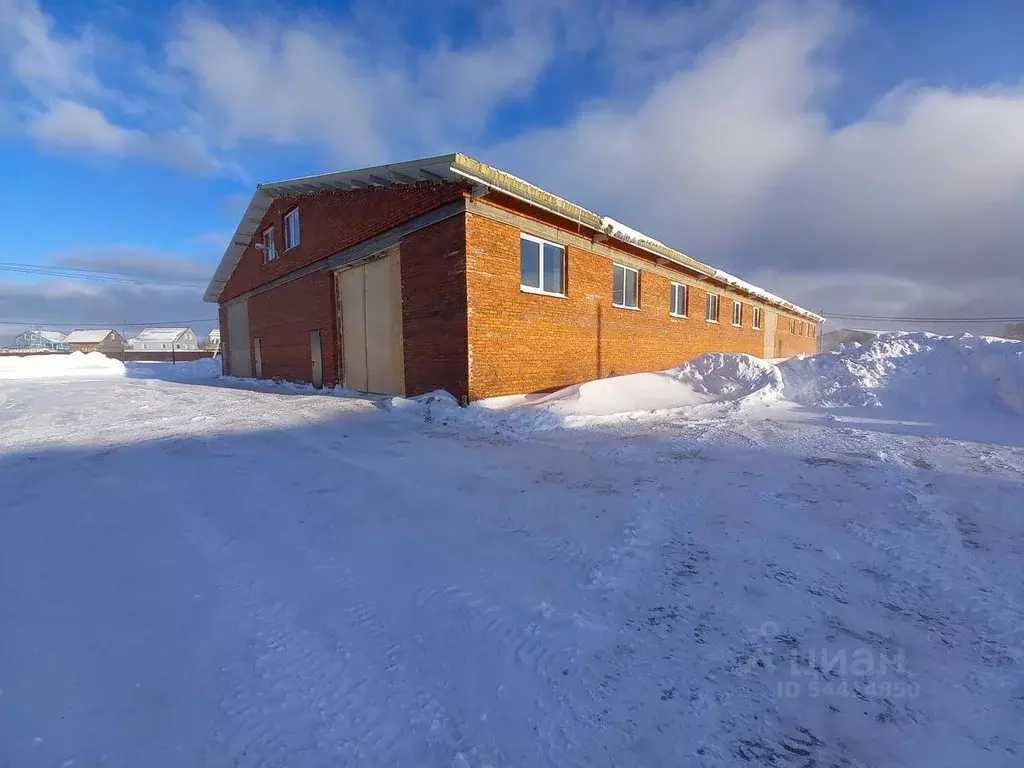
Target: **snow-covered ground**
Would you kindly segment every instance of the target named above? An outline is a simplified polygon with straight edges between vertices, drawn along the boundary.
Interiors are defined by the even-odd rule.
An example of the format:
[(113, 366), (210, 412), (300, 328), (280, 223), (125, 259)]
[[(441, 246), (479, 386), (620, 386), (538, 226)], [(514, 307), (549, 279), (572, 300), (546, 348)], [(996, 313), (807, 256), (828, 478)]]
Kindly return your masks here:
[(129, 366), (123, 376), (0, 382), (0, 766), (735, 766), (1020, 766), (1024, 760), (1024, 579), (1024, 415), (1024, 344), (888, 334), (869, 346), (775, 365), (739, 356), (708, 356), (673, 371), (588, 384), (541, 398), (512, 398), (460, 410), (440, 395), (418, 401), (349, 397), (214, 378), (211, 367)]

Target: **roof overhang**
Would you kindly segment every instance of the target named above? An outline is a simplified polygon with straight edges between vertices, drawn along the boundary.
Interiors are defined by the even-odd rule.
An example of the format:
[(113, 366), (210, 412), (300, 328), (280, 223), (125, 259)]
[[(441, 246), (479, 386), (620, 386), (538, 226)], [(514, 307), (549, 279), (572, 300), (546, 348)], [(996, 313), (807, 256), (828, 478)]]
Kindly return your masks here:
[(606, 217), (602, 217), (519, 178), (460, 153), (453, 153), (413, 161), (318, 175), (258, 185), (256, 190), (204, 294), (204, 301), (215, 303), (274, 199), (331, 190), (346, 190), (380, 186), (406, 185), (427, 182), (466, 181), (474, 190), (500, 192), (591, 230), (604, 239), (614, 239), (690, 270), (710, 281), (744, 292), (789, 311), (822, 322), (823, 317), (721, 271)]

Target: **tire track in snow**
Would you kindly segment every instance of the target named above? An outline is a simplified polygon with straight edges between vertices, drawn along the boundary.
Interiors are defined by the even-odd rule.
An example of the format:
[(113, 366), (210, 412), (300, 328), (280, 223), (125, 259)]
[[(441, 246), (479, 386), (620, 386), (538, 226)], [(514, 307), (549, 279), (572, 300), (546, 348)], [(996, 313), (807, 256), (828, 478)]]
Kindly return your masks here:
[[(419, 587), (414, 602), (427, 620), (417, 625), (419, 634), (451, 633), (475, 650), (464, 656), (460, 678), (494, 692), (494, 712), (488, 718), (501, 724), (501, 734), (495, 728), (466, 724), (477, 735), (469, 751), (477, 755), (499, 751), (498, 734), (510, 743), (531, 745), (521, 756), (504, 755), (504, 760), (513, 764), (550, 765), (591, 764), (581, 756), (584, 748), (573, 741), (568, 725), (579, 720), (578, 705), (565, 698), (565, 678), (578, 653), (578, 624), (571, 618), (552, 620), (550, 606), (512, 607), (494, 599), (482, 599), (479, 590), (444, 581), (453, 574), (445, 569), (423, 569), (424, 578), (435, 582)], [(581, 559), (583, 550), (559, 537), (533, 534), (522, 537), (525, 527), (495, 509), (487, 521), (536, 552), (540, 563)], [(317, 451), (374, 477), (375, 484), (387, 481), (377, 466), (353, 460), (350, 453), (316, 441), (297, 438), (304, 448)], [(420, 663), (443, 665), (450, 651), (440, 634), (418, 649)], [(486, 595), (505, 595), (498, 573), (491, 567), (473, 574)], [(388, 485), (386, 495), (402, 497), (401, 507), (424, 510), (422, 492), (413, 497)], [(587, 558), (579, 570), (585, 573), (591, 559)], [(520, 737), (508, 738), (514, 730), (522, 730)]]
[(434, 695), (413, 685), (400, 659), (401, 646), (393, 640), (383, 620), (361, 596), (362, 589), (344, 570), (332, 569), (331, 592), (350, 620), (339, 625), (337, 634), (289, 606), (289, 590), (269, 581), (263, 563), (246, 550), (246, 543), (227, 534), (216, 518), (221, 511), (195, 512), (194, 496), (181, 493), (179, 484), (162, 481), (165, 473), (152, 471), (154, 464), (174, 465), (173, 454), (164, 462), (139, 463), (136, 476), (168, 499), (177, 498), (176, 508), (194, 512), (182, 521), (183, 536), (220, 570), (223, 633), (234, 640), (239, 657), (225, 662), (217, 685), (223, 686), (222, 709), (227, 722), (218, 726), (209, 759), (238, 768), (284, 766), (329, 760), (386, 766), (450, 760), (460, 744), (450, 735), (458, 730)]

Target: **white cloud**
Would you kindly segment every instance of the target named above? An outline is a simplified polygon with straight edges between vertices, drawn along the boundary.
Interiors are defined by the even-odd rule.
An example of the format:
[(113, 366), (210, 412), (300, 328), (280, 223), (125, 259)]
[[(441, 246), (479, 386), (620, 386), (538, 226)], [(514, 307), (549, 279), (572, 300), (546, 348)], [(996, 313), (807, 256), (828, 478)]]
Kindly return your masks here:
[(995, 89), (959, 93), (942, 89), (916, 88), (890, 93), (868, 117), (827, 135), (806, 150), (800, 162), (779, 178), (751, 235), (762, 237), (776, 249), (793, 255), (790, 263), (808, 268), (820, 264), (822, 255), (835, 262), (908, 275), (930, 272), (967, 277), (983, 269), (1019, 275), (1019, 243), (1024, 241), (1024, 218), (1019, 213), (1024, 205), (1024, 89)]
[(825, 107), (840, 79), (829, 54), (852, 20), (832, 4), (774, 3), (748, 15), (725, 41), (712, 44), (691, 64), (667, 75), (640, 98), (585, 104), (568, 125), (534, 132), (480, 151), (495, 162), (568, 197), (642, 228), (696, 257), (716, 263), (816, 309), (907, 315), (1011, 315), (1020, 313), (1020, 246), (1024, 235), (1024, 90), (994, 86), (967, 92), (908, 85), (882, 96), (871, 113), (843, 127), (831, 126)]
[(157, 324), (161, 322), (202, 320), (195, 329), (205, 331), (216, 314), (215, 308), (202, 302), (202, 293), (213, 269), (211, 262), (176, 253), (120, 244), (78, 248), (49, 254), (42, 266), (57, 270), (84, 270), (122, 278), (123, 283), (102, 279), (68, 279), (58, 276), (16, 274), (16, 280), (0, 280), (0, 343), (6, 329), (12, 337), (27, 327), (38, 326), (66, 329), (82, 325), (134, 323)]
[(28, 125), (29, 132), (44, 145), (61, 149), (87, 152), (115, 158), (139, 158), (180, 168), (195, 173), (203, 173), (218, 169), (221, 165), (206, 150), (201, 140), (182, 132), (157, 132), (149, 133), (136, 129), (127, 129), (111, 123), (100, 109), (69, 100), (60, 100), (51, 105), (49, 109), (32, 120)]
[(193, 85), (199, 118), (224, 146), (253, 139), (279, 144), (311, 143), (322, 146), (334, 161), (361, 164), (393, 159), (396, 152), (415, 153), (453, 147), (451, 142), (478, 137), (496, 106), (530, 94), (555, 54), (553, 15), (514, 15), (511, 4), (492, 13), (511, 13), (490, 37), (457, 49), (444, 42), (418, 53), (401, 40), (365, 42), (354, 31), (318, 18), (302, 18), (285, 23), (259, 16), (243, 24), (229, 24), (204, 10), (186, 11), (167, 46), (169, 65)]
[(0, 5), (0, 52), (7, 51), (11, 72), (27, 90), (39, 97), (61, 96), (77, 92), (98, 92), (102, 90), (93, 70), (92, 63), (96, 47), (96, 36), (93, 30), (87, 28), (79, 36), (63, 38), (56, 34), (52, 18), (44, 14), (35, 0), (5, 0)]
[(170, 284), (176, 287), (196, 285), (204, 288), (209, 279), (213, 265), (207, 260), (198, 259), (167, 251), (123, 244), (113, 244), (102, 246), (90, 246), (56, 252), (47, 257), (47, 266), (94, 271), (138, 280), (153, 281)]
[(120, 328), (122, 323), (132, 324), (136, 331), (140, 324), (186, 323), (203, 332), (216, 325), (216, 308), (202, 302), (201, 291), (168, 290), (149, 286), (118, 285), (61, 281), (48, 281), (39, 283), (0, 283), (0, 303), (5, 308), (0, 324), (0, 342), (5, 334), (12, 337), (29, 327), (39, 327), (69, 330), (80, 326), (109, 324)]
[(260, 139), (280, 144), (323, 141), (332, 136), (354, 156), (380, 156), (385, 148), (374, 127), (378, 118), (376, 100), (386, 100), (387, 76), (380, 77), (379, 89), (371, 89), (371, 78), (359, 71), (358, 59), (347, 52), (356, 44), (328, 26), (318, 29), (314, 25), (289, 27), (257, 19), (248, 27), (230, 26), (203, 12), (186, 12), (176, 35), (168, 44), (170, 63), (195, 82), (200, 109), (208, 126), (222, 142), (229, 144), (248, 139)]
[[(62, 35), (33, 0), (0, 0), (0, 55), (24, 98), (6, 117), (43, 144), (69, 151), (152, 161), (201, 172), (225, 168), (224, 158), (277, 145), (321, 149), (325, 168), (360, 165), (467, 147), (483, 158), (687, 251), (816, 308), (914, 313), (915, 308), (990, 314), (1019, 313), (1020, 245), (1024, 234), (1024, 89), (1013, 83), (956, 92), (936, 85), (908, 84), (880, 97), (871, 112), (841, 127), (830, 123), (828, 106), (841, 97), (843, 78), (835, 52), (857, 20), (836, 0), (776, 0), (755, 5), (729, 0), (662, 9), (610, 0), (505, 1), (475, 15), (477, 35), (457, 46), (436, 29), (423, 49), (401, 39), (388, 9), (359, 3), (346, 23), (318, 16), (248, 15), (231, 23), (207, 8), (185, 7), (170, 22), (164, 48), (148, 57), (135, 49), (98, 44), (111, 39), (92, 27)], [(602, 75), (585, 85), (591, 98), (568, 105), (574, 117), (558, 125), (546, 112), (533, 115), (543, 125), (496, 144), (489, 129), (502, 108), (534, 93), (568, 61)], [(125, 52), (138, 79), (130, 96), (111, 87), (104, 50)]]
[(18, 106), (8, 108), (3, 116), (5, 126), (18, 126), (37, 140), (41, 146), (92, 155), (120, 158), (137, 158), (178, 168), (191, 173), (205, 173), (224, 168), (223, 164), (212, 157), (200, 135), (181, 127), (135, 127), (122, 125), (110, 115), (115, 111), (127, 116), (136, 116), (149, 110), (135, 98), (106, 87), (97, 71), (103, 66), (119, 68), (122, 75), (136, 71), (148, 74), (145, 62), (140, 60), (114, 61), (116, 55), (129, 55), (132, 49), (116, 38), (88, 27), (73, 35), (59, 35), (52, 18), (43, 12), (35, 0), (4, 0), (0, 5), (0, 75), (5, 74)]
[(30, 124), (30, 130), (35, 137), (45, 143), (67, 148), (80, 149), (92, 149), (106, 155), (119, 156), (134, 154), (133, 145), (137, 144), (138, 133), (126, 130), (110, 123), (100, 110), (72, 101), (62, 100), (53, 104), (48, 111), (42, 114)]
[(701, 55), (692, 68), (673, 73), (655, 86), (638, 106), (630, 108), (613, 101), (588, 105), (570, 125), (538, 132), (489, 149), (489, 153), (556, 190), (586, 198), (592, 204), (651, 231), (652, 235), (698, 251), (725, 251), (762, 201), (765, 192), (783, 171), (795, 165), (826, 131), (825, 116), (806, 107), (835, 79), (833, 73), (812, 63), (813, 55), (842, 24), (842, 17), (829, 5), (825, 10), (810, 16), (793, 17), (766, 11), (756, 17), (738, 39), (712, 46)]

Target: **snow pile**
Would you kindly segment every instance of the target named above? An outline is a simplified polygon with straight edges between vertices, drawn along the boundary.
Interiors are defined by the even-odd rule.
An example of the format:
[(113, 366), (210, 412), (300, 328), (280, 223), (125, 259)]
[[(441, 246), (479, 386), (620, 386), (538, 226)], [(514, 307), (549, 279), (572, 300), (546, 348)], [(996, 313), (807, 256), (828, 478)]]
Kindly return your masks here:
[(851, 344), (829, 353), (797, 357), (777, 363), (743, 354), (708, 353), (676, 368), (659, 372), (632, 374), (571, 386), (550, 394), (494, 398), (476, 403), (480, 408), (500, 412), (506, 422), (538, 427), (566, 424), (565, 417), (609, 416), (724, 403), (742, 406), (788, 402), (811, 408), (874, 407), (964, 415), (987, 412), (1024, 414), (1024, 343), (964, 334), (955, 338), (925, 333), (881, 333), (867, 345)]
[(794, 358), (779, 365), (785, 385), (784, 392), (787, 399), (804, 405), (821, 407), (864, 406), (934, 410), (952, 409), (961, 414), (987, 408), (1024, 414), (1024, 343), (966, 334), (954, 337), (922, 333), (893, 332), (880, 334), (867, 344), (844, 346), (830, 353)]
[(461, 410), (457, 399), (445, 390), (436, 390), (413, 398), (400, 397), (394, 397), (389, 400), (391, 410), (396, 411), (420, 414), (427, 423), (439, 420), (445, 423), (449, 417), (457, 416)]
[(38, 379), (89, 378), (113, 376), (118, 377), (125, 375), (125, 365), (120, 361), (109, 358), (98, 352), (85, 353), (75, 352), (66, 355), (58, 354), (0, 357), (0, 379), (8, 380), (23, 379)]
[(635, 374), (593, 381), (555, 393), (547, 402), (557, 411), (561, 410), (584, 415), (610, 415), (624, 411), (648, 411), (745, 398), (758, 394), (769, 396), (781, 388), (782, 380), (778, 369), (770, 363), (748, 355), (709, 353), (677, 368), (660, 372)]
[(776, 365), (746, 354), (707, 353), (675, 369), (618, 376), (575, 385), (547, 394), (500, 397), (478, 401), (473, 404), (477, 414), (496, 411), (506, 426), (530, 429), (547, 429), (565, 425), (589, 423), (590, 417), (604, 417), (657, 411), (716, 403), (752, 401), (771, 401), (778, 398), (784, 383)]

